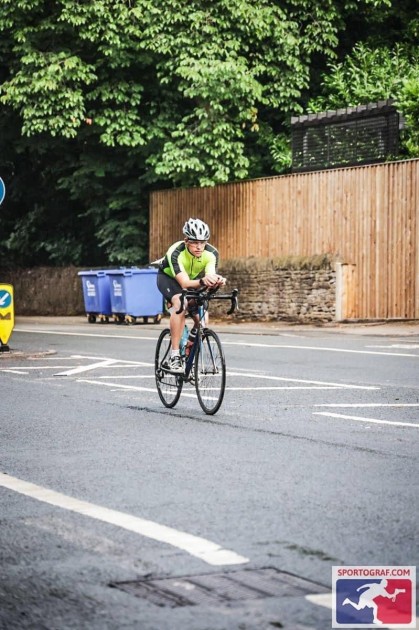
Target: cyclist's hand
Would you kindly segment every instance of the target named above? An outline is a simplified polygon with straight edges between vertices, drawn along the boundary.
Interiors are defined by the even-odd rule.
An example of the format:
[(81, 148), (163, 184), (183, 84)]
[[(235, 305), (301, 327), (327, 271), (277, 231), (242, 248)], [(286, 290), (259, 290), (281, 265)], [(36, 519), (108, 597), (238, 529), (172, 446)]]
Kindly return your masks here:
[(221, 276), (217, 274), (207, 274), (203, 279), (203, 283), (209, 288), (213, 288), (225, 285), (226, 281), (226, 279)]

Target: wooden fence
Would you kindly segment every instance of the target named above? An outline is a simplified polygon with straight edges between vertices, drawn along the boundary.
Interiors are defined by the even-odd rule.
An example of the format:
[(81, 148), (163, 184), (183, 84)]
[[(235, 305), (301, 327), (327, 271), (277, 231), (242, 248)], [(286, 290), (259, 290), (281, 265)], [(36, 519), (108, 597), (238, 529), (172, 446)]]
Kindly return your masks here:
[(154, 192), (150, 200), (150, 261), (160, 257), (172, 242), (182, 238), (181, 227), (188, 218), (197, 216), (208, 222), (212, 230), (211, 242), (217, 246), (222, 260), (244, 257), (260, 257), (307, 256), (329, 254), (341, 262), (339, 277), (343, 299), (338, 308), (340, 318), (383, 319), (419, 319), (419, 159), (380, 164), (274, 177), (203, 188), (177, 189)]

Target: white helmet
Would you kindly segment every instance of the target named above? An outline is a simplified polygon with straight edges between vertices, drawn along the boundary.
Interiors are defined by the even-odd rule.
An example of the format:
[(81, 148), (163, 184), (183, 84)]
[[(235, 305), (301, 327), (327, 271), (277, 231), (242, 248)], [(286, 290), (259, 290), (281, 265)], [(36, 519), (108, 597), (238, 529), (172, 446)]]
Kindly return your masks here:
[(208, 240), (210, 236), (210, 231), (208, 225), (201, 220), (197, 219), (190, 218), (184, 225), (183, 230), (183, 234), (188, 238), (193, 240), (202, 241)]

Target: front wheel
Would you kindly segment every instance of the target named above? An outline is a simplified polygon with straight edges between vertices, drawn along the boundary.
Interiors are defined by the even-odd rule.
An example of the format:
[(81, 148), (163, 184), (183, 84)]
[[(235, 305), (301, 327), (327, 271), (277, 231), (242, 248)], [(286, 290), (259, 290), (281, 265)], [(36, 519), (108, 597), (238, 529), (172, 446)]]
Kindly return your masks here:
[(164, 406), (172, 409), (177, 403), (181, 394), (183, 383), (182, 377), (168, 372), (164, 367), (168, 362), (170, 358), (171, 348), (171, 338), (169, 329), (166, 329), (161, 332), (157, 343), (155, 357), (155, 376), (158, 394)]
[(216, 413), (222, 404), (225, 390), (226, 374), (225, 358), (220, 340), (216, 333), (210, 330), (205, 330), (199, 342), (195, 359), (195, 385), (198, 399), (201, 406), (205, 413), (211, 415)]

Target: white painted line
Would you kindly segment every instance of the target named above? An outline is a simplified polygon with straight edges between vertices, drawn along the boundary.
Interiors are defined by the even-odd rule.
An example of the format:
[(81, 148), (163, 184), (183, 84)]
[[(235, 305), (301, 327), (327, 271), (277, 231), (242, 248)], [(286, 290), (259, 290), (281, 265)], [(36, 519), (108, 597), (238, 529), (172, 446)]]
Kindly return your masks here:
[(36, 370), (49, 370), (64, 369), (68, 369), (72, 368), (72, 366), (64, 365), (53, 365), (47, 366), (49, 365), (41, 366), (26, 366), (25, 364), (25, 370), (35, 371)]
[(322, 606), (333, 610), (333, 604), (332, 593), (325, 593), (323, 594), (310, 594), (305, 596), (305, 599), (314, 604)]
[(19, 332), (35, 334), (46, 334), (64, 336), (90, 337), (109, 338), (124, 339), (128, 340), (137, 339), (146, 340), (156, 342), (159, 337), (151, 337), (128, 335), (107, 334), (93, 333), (86, 333), (74, 332), (62, 331), (42, 330), (30, 329), (15, 327), (13, 332)]
[(227, 385), (226, 390), (237, 391), (245, 391), (268, 390), (336, 390), (340, 387), (332, 386), (272, 386), (240, 387), (228, 387)]
[(234, 565), (248, 563), (249, 559), (229, 550), (223, 548), (219, 545), (206, 539), (186, 533), (158, 523), (74, 498), (8, 475), (0, 472), (0, 486), (19, 493), (45, 503), (87, 516), (122, 528), (160, 542), (168, 544), (185, 551), (191, 555), (198, 558), (211, 565)]
[[(142, 368), (147, 368), (154, 367), (154, 364), (147, 364), (137, 363), (125, 362), (124, 361), (122, 365), (122, 360), (116, 359), (112, 361), (114, 362), (108, 365), (103, 365), (103, 368), (106, 369), (117, 368), (118, 370), (122, 369), (127, 370), (132, 370)], [(136, 377), (141, 377), (141, 373), (133, 376)]]
[[(139, 380), (148, 379), (155, 379), (155, 375), (151, 374), (121, 375), (115, 375), (114, 374), (110, 375), (98, 376), (95, 378), (100, 379), (108, 379), (112, 378), (114, 380), (119, 380), (124, 379), (122, 380), (133, 379)], [(119, 368), (121, 366), (117, 366), (119, 370)], [(129, 366), (125, 366), (123, 367), (127, 367)]]
[(223, 338), (222, 343), (224, 345), (236, 345), (244, 347), (281, 348), (300, 350), (325, 351), (330, 352), (337, 352), (358, 354), (379, 355), (403, 357), (410, 357), (419, 358), (419, 354), (418, 354), (387, 352), (381, 352), (361, 350), (355, 350), (349, 349), (314, 346), (293, 345), (277, 344), (268, 344), (247, 342), (245, 341), (237, 342), (225, 341)]
[[(117, 389), (121, 389), (137, 391), (146, 392), (151, 392), (157, 394), (157, 390), (156, 387), (152, 388), (143, 387), (139, 386), (127, 385), (116, 383), (84, 379), (77, 379), (77, 382), (82, 382), (86, 383), (99, 385)], [(196, 398), (196, 393), (188, 393), (183, 390), (182, 391), (181, 397), (185, 397)], [(217, 398), (205, 396), (205, 400), (217, 400)]]
[[(58, 356), (50, 357), (52, 356), (47, 356), (45, 357), (29, 357), (29, 361), (62, 361), (63, 359), (63, 357)], [(66, 357), (70, 359), (73, 357)]]
[(103, 361), (83, 366), (79, 366), (75, 368), (70, 369), (66, 371), (54, 374), (54, 376), (70, 376), (81, 373), (93, 370), (99, 368), (106, 367), (110, 365), (114, 365), (117, 361), (112, 359), (108, 359)]
[(238, 372), (244, 372), (249, 374), (253, 373), (255, 374), (262, 375), (266, 373), (267, 372), (261, 372), (261, 370), (259, 369), (239, 368), (241, 367), (234, 366), (234, 368), (233, 369)]
[[(362, 354), (378, 355), (410, 357), (419, 358), (419, 354), (383, 352), (337, 348), (309, 346), (295, 345), (254, 343), (244, 341), (236, 342), (223, 340), (222, 341), (223, 345), (235, 345), (249, 347), (276, 348), (283, 348), (301, 350), (323, 351)], [(159, 337), (150, 337), (130, 335), (102, 334), (88, 333), (66, 332), (42, 330), (30, 329), (15, 327), (13, 331), (17, 332), (43, 334), (48, 334), (66, 336), (89, 337), (111, 338), (124, 339), (129, 341), (137, 339), (156, 342)]]
[(117, 383), (107, 382), (94, 380), (84, 379), (77, 379), (77, 382), (93, 384), (121, 389), (132, 390), (137, 391), (150, 392), (157, 393), (156, 387), (152, 388), (142, 387), (141, 386), (125, 385)]
[(381, 388), (374, 386), (368, 386), (352, 385), (340, 383), (334, 383), (319, 381), (302, 379), (298, 379), (286, 377), (269, 376), (265, 375), (249, 374), (234, 372), (227, 372), (227, 376), (237, 376), (249, 378), (255, 378), (270, 380), (290, 382), (309, 384), (313, 385), (330, 386), (337, 388), (359, 389), (374, 390)]
[(368, 345), (365, 347), (374, 348), (387, 348), (406, 349), (412, 350), (415, 349), (419, 349), (419, 345), (417, 344), (391, 344), (389, 345)]
[(82, 355), (71, 355), (71, 357), (69, 358), (80, 359), (99, 360), (104, 361), (108, 360), (115, 361), (119, 364), (124, 364), (117, 367), (124, 367), (122, 366), (131, 367), (129, 366), (136, 367), (154, 367), (154, 363), (149, 362), (135, 361), (119, 359), (115, 359), (111, 357), (96, 356)]
[(369, 408), (392, 407), (419, 407), (419, 403), (339, 403), (337, 404), (315, 404), (314, 407), (328, 407), (351, 408)]
[(1, 369), (0, 371), (3, 372), (11, 373), (15, 374), (28, 375), (29, 373), (30, 372), (20, 370), (12, 369)]
[(401, 426), (413, 428), (419, 428), (419, 424), (403, 422), (374, 419), (355, 416), (347, 415), (325, 412), (313, 412), (313, 415), (320, 415), (334, 418), (345, 419), (370, 423), (382, 424), (396, 426)]

